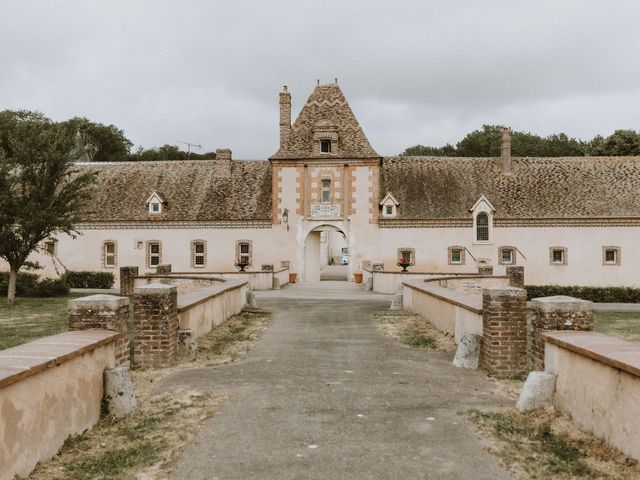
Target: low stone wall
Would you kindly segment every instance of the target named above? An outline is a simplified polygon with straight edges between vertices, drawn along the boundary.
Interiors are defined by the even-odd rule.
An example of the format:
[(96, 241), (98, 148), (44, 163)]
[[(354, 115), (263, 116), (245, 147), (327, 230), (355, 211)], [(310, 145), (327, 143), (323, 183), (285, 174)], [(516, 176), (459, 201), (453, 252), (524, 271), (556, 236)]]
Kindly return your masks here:
[(631, 457), (640, 460), (640, 344), (626, 341), (595, 332), (558, 331), (541, 333), (542, 338), (545, 342), (545, 371), (556, 375), (556, 391), (554, 397), (554, 406), (566, 413), (584, 429), (592, 432), (598, 437), (610, 443)]
[[(274, 288), (274, 280), (277, 278), (282, 286), (288, 283), (289, 277), (289, 268), (285, 267), (277, 270), (251, 271), (242, 272), (238, 271), (222, 272), (171, 272), (170, 274), (160, 275), (155, 274), (135, 277), (135, 286), (139, 286), (145, 283), (164, 283), (178, 286), (178, 292), (184, 291), (190, 291), (205, 287), (228, 280), (235, 281), (247, 281), (251, 290), (270, 290)], [(195, 287), (189, 290), (188, 287), (180, 287), (192, 281)], [(209, 283), (196, 284), (198, 279), (206, 279), (210, 281)], [(178, 280), (173, 280), (177, 283), (169, 283), (172, 279), (183, 279), (186, 281), (178, 283)], [(148, 282), (143, 279), (148, 279)]]
[(404, 282), (410, 282), (435, 279), (445, 277), (449, 278), (457, 276), (462, 276), (469, 279), (479, 275), (471, 273), (451, 274), (440, 272), (411, 272), (403, 273), (403, 272), (367, 270), (363, 268), (363, 281), (366, 285), (367, 278), (372, 277), (372, 290), (377, 293), (392, 294), (398, 292)]
[(436, 282), (441, 286), (451, 290), (476, 296), (481, 297), (485, 288), (499, 287), (509, 285), (509, 277), (505, 276), (492, 276), (470, 275), (461, 275), (459, 276), (449, 276), (439, 279), (435, 278), (425, 280), (431, 282)]
[(283, 287), (289, 283), (289, 268), (282, 268), (273, 272), (273, 281), (272, 288), (277, 289)]
[(78, 434), (91, 427), (98, 421), (103, 395), (103, 373), (106, 368), (113, 368), (116, 364), (115, 340), (121, 335), (117, 332), (101, 330), (87, 330), (68, 332), (44, 338), (0, 352), (0, 480), (11, 480), (16, 475), (27, 476), (39, 461), (47, 460), (55, 455), (69, 435)]
[(179, 296), (177, 305), (179, 328), (183, 330), (191, 330), (196, 337), (204, 336), (211, 331), (214, 327), (223, 323), (230, 317), (240, 312), (246, 303), (246, 298), (249, 285), (247, 281), (229, 281), (218, 285), (212, 286)]
[(403, 309), (419, 314), (429, 320), (436, 328), (455, 337), (456, 343), (460, 340), (465, 333), (472, 333), (482, 335), (482, 298), (468, 294), (451, 290), (433, 282), (414, 281), (403, 283)]
[(163, 284), (177, 287), (177, 294), (184, 294), (195, 291), (215, 285), (221, 284), (225, 282), (223, 278), (211, 276), (181, 275), (170, 274), (172, 275), (152, 275), (138, 276), (134, 278), (134, 287), (136, 288), (151, 284)]

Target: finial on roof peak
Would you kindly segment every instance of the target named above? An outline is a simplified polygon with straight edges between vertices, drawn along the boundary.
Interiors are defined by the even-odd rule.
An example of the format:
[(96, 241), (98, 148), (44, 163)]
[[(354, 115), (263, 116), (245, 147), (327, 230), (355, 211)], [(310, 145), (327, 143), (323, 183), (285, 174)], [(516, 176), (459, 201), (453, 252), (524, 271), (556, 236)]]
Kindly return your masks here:
[(318, 78), (317, 80), (317, 86), (321, 85), (320, 84), (320, 80)]
[(336, 85), (337, 83), (338, 85), (338, 80), (336, 76), (334, 80)]

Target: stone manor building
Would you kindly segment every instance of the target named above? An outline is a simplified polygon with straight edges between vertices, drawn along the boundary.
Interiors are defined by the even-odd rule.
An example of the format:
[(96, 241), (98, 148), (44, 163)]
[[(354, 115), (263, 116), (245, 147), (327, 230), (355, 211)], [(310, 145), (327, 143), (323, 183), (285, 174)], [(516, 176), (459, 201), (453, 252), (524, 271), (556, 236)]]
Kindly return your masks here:
[(338, 84), (318, 85), (308, 98), (295, 122), (291, 124), (291, 96), (286, 87), (279, 94), (280, 147), (270, 158), (259, 160), (234, 160), (230, 150), (217, 150), (217, 160), (158, 162), (80, 163), (79, 169), (98, 171), (96, 194), (85, 212), (78, 239), (63, 236), (46, 242), (34, 257), (50, 276), (66, 268), (72, 270), (113, 271), (117, 278), (120, 266), (138, 266), (141, 273), (154, 271), (157, 264), (171, 264), (174, 272), (235, 272), (238, 261), (249, 263), (249, 270), (288, 265), (301, 281), (319, 281), (321, 264), (335, 262), (339, 253), (349, 251), (349, 276), (367, 266), (399, 271), (398, 259), (408, 258), (411, 272), (477, 272), (480, 267), (491, 266), (498, 275), (511, 265), (525, 265), (526, 284), (599, 285), (639, 286), (640, 256), (640, 157), (516, 158), (511, 156), (509, 131), (504, 131), (501, 158), (383, 157), (371, 146)]

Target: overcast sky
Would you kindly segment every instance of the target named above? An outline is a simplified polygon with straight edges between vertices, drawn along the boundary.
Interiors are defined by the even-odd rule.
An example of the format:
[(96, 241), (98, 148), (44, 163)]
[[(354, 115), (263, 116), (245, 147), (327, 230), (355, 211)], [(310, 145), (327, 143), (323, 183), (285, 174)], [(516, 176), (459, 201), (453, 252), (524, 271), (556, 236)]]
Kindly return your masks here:
[(278, 149), (278, 92), (285, 83), (292, 94), (294, 119), (319, 78), (322, 83), (339, 82), (373, 147), (382, 155), (393, 155), (416, 143), (439, 145), (455, 141), (485, 123), (510, 125), (514, 129), (545, 135), (562, 131), (584, 139), (620, 128), (640, 129), (640, 1), (541, 0), (341, 1), (241, 1), (118, 1), (2, 0), (0, 4), (0, 108), (39, 110), (56, 121), (78, 116), (120, 127), (135, 145), (156, 146), (181, 140), (202, 144), (203, 150), (231, 147), (235, 158), (267, 158)]

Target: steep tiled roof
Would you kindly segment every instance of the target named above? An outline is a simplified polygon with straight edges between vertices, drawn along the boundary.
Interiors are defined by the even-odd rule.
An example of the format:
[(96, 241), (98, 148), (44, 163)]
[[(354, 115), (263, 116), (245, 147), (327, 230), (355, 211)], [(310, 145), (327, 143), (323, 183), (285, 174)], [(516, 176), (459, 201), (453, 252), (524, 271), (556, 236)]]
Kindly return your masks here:
[[(269, 161), (232, 161), (232, 176), (224, 175), (223, 167), (219, 161), (196, 160), (192, 161), (92, 163), (76, 165), (80, 171), (98, 171), (93, 201), (87, 204), (84, 222), (175, 221), (269, 220), (271, 216), (271, 167)], [(161, 214), (149, 214), (146, 201), (154, 191), (165, 201)]]
[(399, 217), (409, 219), (434, 219), (471, 217), (469, 210), (482, 194), (494, 205), (496, 218), (582, 218), (605, 217), (640, 217), (640, 157), (595, 157), (513, 158), (513, 175), (503, 175), (499, 158), (394, 157), (385, 157), (382, 162), (380, 196), (384, 197), (390, 191), (399, 202)]
[(340, 158), (362, 158), (381, 157), (373, 150), (338, 84), (317, 85), (307, 100), (292, 127), (289, 141), (278, 150), (271, 158), (276, 159), (297, 159), (315, 157), (312, 151), (313, 141), (313, 129), (317, 126), (326, 127), (330, 125), (336, 126), (339, 139), (337, 154)]

